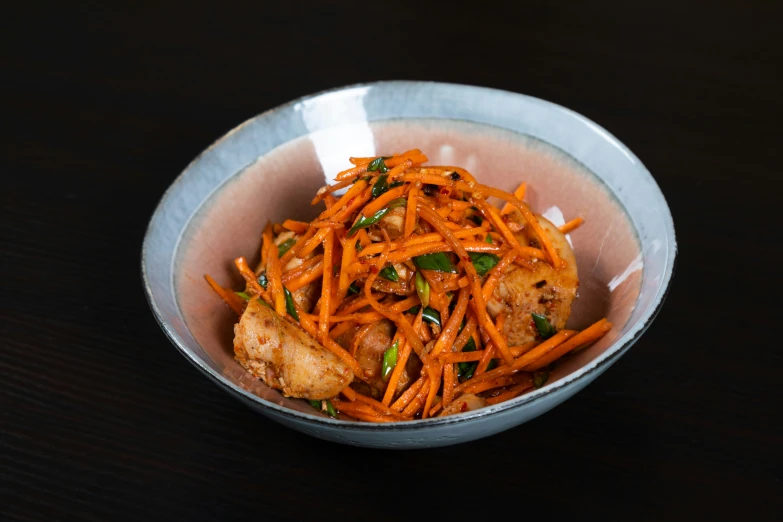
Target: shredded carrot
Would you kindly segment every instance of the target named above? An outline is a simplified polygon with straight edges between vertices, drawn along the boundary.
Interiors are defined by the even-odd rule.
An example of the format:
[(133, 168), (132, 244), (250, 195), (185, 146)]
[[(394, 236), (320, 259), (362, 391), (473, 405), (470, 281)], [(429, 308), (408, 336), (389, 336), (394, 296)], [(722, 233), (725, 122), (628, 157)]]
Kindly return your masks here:
[(491, 405), (498, 404), (513, 399), (533, 387), (533, 383), (532, 378), (522, 381), (521, 383), (508, 387), (506, 391), (501, 393), (498, 395), (486, 398), (485, 401)]
[(391, 189), (379, 196), (371, 202), (364, 206), (361, 212), (365, 217), (369, 217), (383, 209), (392, 201), (403, 196), (408, 189), (408, 185), (403, 185)]
[[(523, 181), (514, 192), (514, 196), (521, 201), (525, 196), (527, 184)], [(511, 213), (514, 209), (514, 206), (510, 203), (506, 203), (499, 214), (504, 215)]]
[(238, 315), (242, 315), (246, 306), (246, 302), (240, 297), (233, 292), (223, 288), (209, 275), (205, 274), (205, 279), (218, 296), (222, 298), (231, 309)]
[(584, 218), (578, 217), (570, 221), (559, 227), (559, 229), (563, 234), (567, 234), (580, 227), (584, 222)]
[(323, 343), (328, 336), (329, 318), (331, 311), (332, 285), (333, 279), (332, 274), (334, 239), (334, 233), (330, 230), (324, 240), (323, 246), (324, 248), (324, 257), (323, 270), (324, 276), (322, 279), (322, 290), (320, 304), (319, 328), (318, 332), (319, 340)]
[(391, 406), (391, 409), (400, 412), (404, 410), (407, 406), (420, 391), (428, 381), (428, 377), (422, 376), (411, 385)]
[(439, 359), (444, 363), (453, 363), (468, 362), (479, 361), (485, 353), (487, 351), (484, 350), (480, 351), (463, 352), (453, 353), (448, 353), (440, 355)]
[(352, 321), (346, 321), (337, 324), (337, 326), (333, 327), (329, 332), (329, 336), (333, 339), (335, 339), (341, 335), (355, 326), (355, 323)]
[(574, 349), (595, 341), (602, 337), (607, 332), (614, 326), (604, 318), (600, 320), (561, 344), (548, 353), (540, 357), (533, 362), (523, 367), (523, 371), (536, 371), (548, 365)]
[[(393, 322), (396, 328), (390, 341), (398, 346), (397, 359), (378, 400), (348, 386), (331, 399), (340, 416), (368, 422), (397, 422), (438, 415), (463, 393), (480, 393), (490, 405), (517, 398), (533, 386), (530, 374), (599, 339), (613, 326), (605, 318), (582, 331), (562, 330), (550, 338), (510, 347), (504, 332), (509, 311), (498, 314), (493, 322), (487, 307), (503, 277), (516, 266), (534, 269), (537, 262), (547, 262), (558, 268), (565, 266), (547, 230), (524, 201), (528, 184), (520, 183), (513, 194), (478, 183), (469, 171), (456, 166), (422, 166), (428, 158), (417, 148), (390, 156), (349, 158), (352, 167), (337, 174), (335, 183), (319, 188), (311, 203), (324, 202), (326, 208), (311, 223), (290, 219), (264, 225), (260, 250), (260, 263), (254, 272), (242, 256), (234, 262), (245, 283), (246, 293), (269, 304), (283, 318), (298, 325), (351, 368), (357, 381), (373, 382), (354, 355), (385, 319)], [(208, 284), (239, 316), (244, 312), (246, 301), (205, 275)], [(362, 217), (369, 218), (398, 201), (405, 201), (404, 215), (355, 226)], [(275, 242), (285, 230), (296, 235), (293, 244), (282, 256)], [(475, 363), (471, 376), (459, 383), (455, 364)], [(409, 382), (404, 377), (412, 357), (422, 364), (421, 373)], [(487, 259), (476, 254), (493, 254), (499, 257), (489, 271), (480, 276), (476, 267), (485, 268)], [(568, 234), (585, 222), (579, 216), (560, 227), (560, 231)], [(540, 248), (530, 246), (515, 236), (525, 227)], [(452, 265), (439, 270), (420, 268), (428, 263), (443, 264), (449, 259)], [(425, 279), (428, 291), (414, 285), (413, 277)], [(377, 198), (379, 182), (390, 185)], [(463, 351), (469, 340), (476, 347), (470, 352)], [(493, 197), (504, 202), (502, 210), (494, 205)], [(287, 293), (300, 291), (292, 303)], [(505, 216), (518, 210), (520, 219)], [(410, 311), (414, 306), (420, 307), (414, 316)], [(438, 311), (440, 321), (430, 317)]]
[(290, 230), (298, 234), (305, 233), (309, 228), (309, 223), (287, 219), (282, 224), (283, 228)]
[(454, 365), (448, 360), (444, 367), (443, 388), (443, 395), (441, 403), (444, 407), (448, 406), (451, 402), (453, 398), (455, 378)]
[(334, 192), (341, 189), (354, 183), (355, 180), (349, 179), (330, 186), (323, 187), (317, 191), (316, 195), (311, 202), (311, 205), (315, 205), (322, 200), (327, 196), (331, 196), (333, 191)]

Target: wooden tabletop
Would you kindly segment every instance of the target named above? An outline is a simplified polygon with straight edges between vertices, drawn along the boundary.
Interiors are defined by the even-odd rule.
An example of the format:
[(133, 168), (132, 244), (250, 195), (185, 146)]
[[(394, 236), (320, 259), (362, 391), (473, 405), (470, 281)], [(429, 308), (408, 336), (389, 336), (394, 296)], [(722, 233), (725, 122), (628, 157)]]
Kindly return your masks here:
[[(457, 3), (257, 2), (238, 7), (216, 2), (191, 2), (154, 9), (134, 3), (110, 9), (98, 3), (83, 7), (17, 2), (3, 10), (0, 247), (2, 266), (0, 317), (0, 520), (352, 520), (399, 520), (437, 507), (437, 517), (487, 519), (512, 509), (521, 521), (542, 509), (547, 519), (571, 516), (617, 520), (783, 520), (783, 439), (780, 383), (783, 361), (776, 332), (781, 310), (780, 162), (783, 46), (780, 2), (663, 2), (653, 4), (615, 1), (482, 4), (463, 9)], [(313, 439), (261, 417), (220, 390), (184, 359), (161, 332), (147, 305), (140, 280), (140, 250), (146, 224), (165, 188), (202, 149), (241, 121), (301, 95), (347, 84), (386, 79), (419, 79), (483, 85), (536, 96), (568, 107), (598, 122), (630, 147), (651, 171), (672, 208), (680, 254), (671, 292), (658, 318), (630, 352), (583, 392), (533, 421), (484, 440), (440, 449), (397, 452), (353, 448)]]

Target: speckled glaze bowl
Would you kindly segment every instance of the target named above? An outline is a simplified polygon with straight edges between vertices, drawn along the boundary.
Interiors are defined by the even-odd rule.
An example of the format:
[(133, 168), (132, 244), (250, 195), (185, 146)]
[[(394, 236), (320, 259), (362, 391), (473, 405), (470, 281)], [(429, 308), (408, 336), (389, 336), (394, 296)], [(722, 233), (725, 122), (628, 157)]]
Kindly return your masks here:
[[(163, 196), (150, 221), (142, 252), (143, 283), (153, 314), (177, 349), (215, 384), (260, 413), (291, 428), (324, 439), (352, 445), (382, 448), (418, 448), (450, 445), (489, 436), (528, 421), (568, 399), (610, 367), (646, 330), (662, 305), (672, 277), (677, 249), (672, 218), (663, 196), (647, 169), (624, 145), (597, 124), (563, 107), (524, 95), (478, 87), (440, 83), (395, 81), (345, 87), (301, 98), (246, 121), (213, 144), (185, 169)], [(203, 277), (207, 272), (224, 286), (243, 287), (231, 261), (241, 255), (257, 262), (261, 232), (267, 220), (312, 219), (317, 211), (308, 204), (316, 190), (348, 165), (347, 157), (382, 155), (420, 147), (432, 163), (465, 166), (482, 182), (512, 191), (522, 180), (530, 184), (526, 199), (533, 209), (558, 225), (579, 215), (587, 222), (569, 236), (578, 260), (580, 287), (568, 328), (581, 328), (606, 315), (615, 327), (597, 343), (559, 363), (545, 386), (508, 402), (448, 417), (377, 425), (326, 417), (301, 400), (288, 399), (247, 374), (233, 359), (232, 329), (237, 317), (211, 292)]]

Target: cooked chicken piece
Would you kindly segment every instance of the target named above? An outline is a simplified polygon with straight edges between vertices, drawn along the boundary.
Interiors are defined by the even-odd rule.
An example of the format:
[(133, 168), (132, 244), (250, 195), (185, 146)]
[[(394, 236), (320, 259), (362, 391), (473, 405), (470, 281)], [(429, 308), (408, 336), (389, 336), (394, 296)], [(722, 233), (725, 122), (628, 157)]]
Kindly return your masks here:
[(235, 335), (234, 342), (235, 357), (248, 371), (271, 387), (282, 390), (286, 396), (316, 400), (331, 398), (336, 395), (353, 380), (354, 376), (350, 367), (337, 356), (322, 346), (297, 326), (281, 318), (271, 309), (254, 298), (249, 303), (239, 322), (234, 328)]
[(443, 410), (439, 415), (441, 417), (463, 412), (472, 411), (485, 407), (489, 405), (484, 399), (474, 394), (466, 393), (457, 398), (446, 407)]
[(388, 234), (391, 240), (398, 238), (404, 234), (404, 224), (406, 209), (405, 205), (400, 207), (396, 207), (392, 209), (379, 221), (377, 226), (381, 229), (385, 230)]
[[(537, 215), (538, 221), (547, 232), (561, 259), (566, 263), (566, 267), (556, 270), (547, 262), (535, 261), (533, 270), (513, 264), (507, 270), (500, 280), (487, 305), (490, 314), (494, 317), (503, 311), (509, 312), (504, 329), (509, 345), (519, 345), (535, 340), (539, 335), (530, 313), (545, 315), (554, 328), (559, 330), (564, 328), (571, 312), (571, 304), (576, 297), (579, 282), (574, 254), (564, 234), (546, 218)], [(527, 227), (521, 214), (515, 211), (508, 216), (510, 221), (518, 225), (520, 230), (515, 235), (522, 245), (539, 246), (531, 230)]]
[[(391, 347), (394, 334), (394, 325), (391, 321), (384, 319), (373, 326), (371, 330), (363, 337), (356, 350), (355, 357), (367, 376), (367, 383), (356, 381), (352, 386), (362, 393), (378, 398), (382, 397), (386, 390), (388, 383), (382, 379), (382, 364), (384, 352)], [(403, 392), (414, 378), (418, 378), (421, 370), (421, 363), (416, 355), (412, 353), (407, 362), (402, 372), (395, 391), (395, 396)], [(338, 337), (337, 342), (348, 350), (359, 328), (355, 328)]]

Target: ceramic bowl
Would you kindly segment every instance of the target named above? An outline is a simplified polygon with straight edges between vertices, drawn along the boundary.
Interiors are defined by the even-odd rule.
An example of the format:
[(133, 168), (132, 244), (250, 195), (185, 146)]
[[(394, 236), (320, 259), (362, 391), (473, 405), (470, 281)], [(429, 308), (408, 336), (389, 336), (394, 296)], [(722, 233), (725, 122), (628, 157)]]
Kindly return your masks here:
[[(439, 83), (394, 81), (344, 87), (295, 100), (244, 122), (214, 143), (185, 169), (163, 196), (150, 221), (141, 256), (144, 288), (155, 318), (178, 350), (216, 385), (270, 419), (315, 437), (352, 445), (383, 448), (414, 448), (450, 445), (489, 436), (532, 419), (574, 395), (617, 361), (647, 329), (662, 305), (672, 277), (676, 251), (673, 221), (663, 195), (645, 166), (627, 147), (594, 122), (568, 109), (537, 98), (487, 88)], [(231, 261), (241, 255), (257, 261), (261, 232), (267, 220), (312, 219), (317, 212), (309, 203), (315, 191), (348, 166), (347, 157), (383, 155), (419, 147), (430, 157), (430, 163), (465, 166), (482, 182), (512, 191), (522, 180), (530, 184), (526, 199), (532, 208), (557, 224), (580, 215), (587, 222), (569, 236), (578, 260), (580, 289), (568, 327), (579, 329), (606, 315), (615, 326), (603, 339), (560, 363), (545, 386), (505, 403), (448, 417), (383, 424), (329, 419), (301, 400), (288, 399), (247, 374), (233, 359), (232, 329), (237, 317), (212, 293), (202, 277), (208, 273), (226, 287), (242, 288)]]

